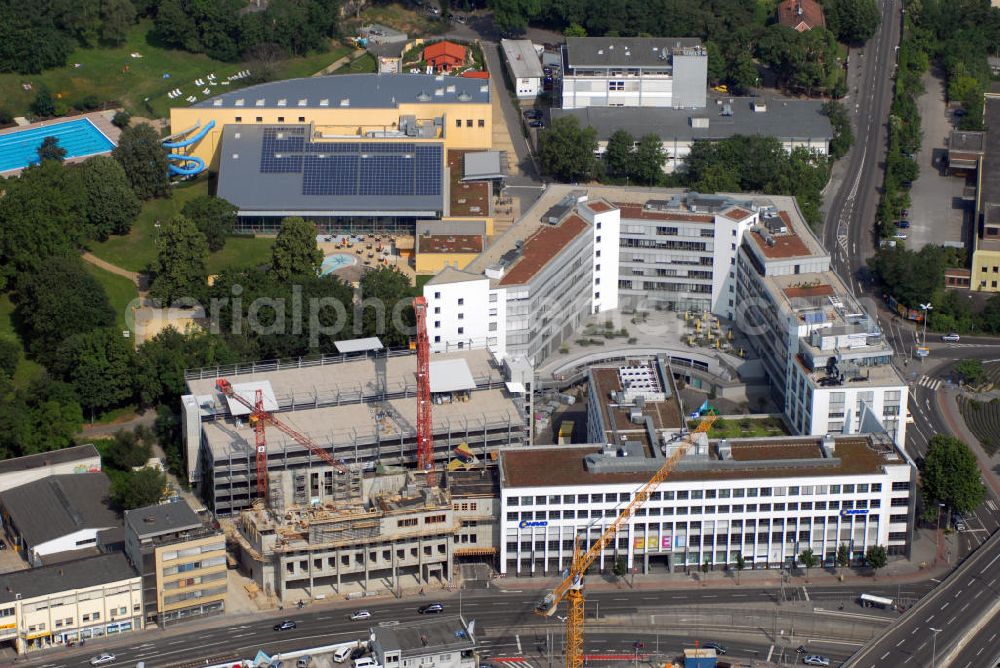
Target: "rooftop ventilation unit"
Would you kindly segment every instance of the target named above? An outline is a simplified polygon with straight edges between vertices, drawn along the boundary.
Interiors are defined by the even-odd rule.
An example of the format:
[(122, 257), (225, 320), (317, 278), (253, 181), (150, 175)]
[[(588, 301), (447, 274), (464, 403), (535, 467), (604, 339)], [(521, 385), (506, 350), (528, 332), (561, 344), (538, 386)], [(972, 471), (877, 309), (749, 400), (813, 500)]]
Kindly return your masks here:
[(464, 91), (457, 96), (458, 101), (466, 102), (471, 101), (472, 98), (470, 94)]
[(426, 102), (430, 101), (431, 97), (429, 94), (422, 90), (417, 96), (417, 100), (421, 102)]
[(321, 99), (319, 103), (320, 108), (321, 107), (328, 107), (329, 105), (329, 99)]
[(308, 99), (301, 99), (299, 100), (298, 101), (298, 106), (301, 107), (306, 107), (308, 103)]
[(349, 107), (350, 105), (350, 100), (349, 98), (345, 98), (340, 100), (340, 107)]
[(283, 107), (287, 106), (287, 99), (279, 99), (277, 103), (278, 108), (279, 107)]
[(261, 98), (262, 99), (257, 99), (255, 102), (255, 106), (259, 107), (263, 107), (265, 104), (265, 99)]
[(243, 107), (245, 103), (245, 101), (243, 98), (235, 99), (234, 106), (239, 107)]
[(456, 86), (453, 84), (446, 86), (446, 92), (451, 93), (455, 93), (456, 91)]

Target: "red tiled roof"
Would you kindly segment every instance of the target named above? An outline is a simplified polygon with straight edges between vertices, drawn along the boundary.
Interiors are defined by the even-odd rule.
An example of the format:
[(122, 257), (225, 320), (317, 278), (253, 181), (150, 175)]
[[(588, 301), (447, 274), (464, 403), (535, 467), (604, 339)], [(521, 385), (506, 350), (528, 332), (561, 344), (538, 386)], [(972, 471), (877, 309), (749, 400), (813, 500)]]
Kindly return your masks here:
[(640, 206), (620, 203), (618, 206), (621, 211), (621, 218), (644, 219), (685, 222), (710, 223), (714, 223), (714, 216), (705, 214), (683, 213), (674, 213), (651, 210), (647, 210)]
[(430, 45), (425, 48), (423, 52), (423, 59), (429, 63), (435, 64), (433, 61), (440, 59), (451, 62), (459, 63), (464, 62), (466, 54), (465, 47), (448, 41), (441, 41)]
[(607, 203), (599, 200), (595, 201), (589, 202), (585, 205), (593, 211), (599, 213), (610, 211), (614, 209), (614, 207)]
[(521, 256), (500, 281), (500, 285), (517, 285), (527, 282), (575, 238), (588, 228), (588, 224), (576, 214), (572, 214), (555, 226), (546, 225), (525, 240)]
[(778, 6), (778, 22), (801, 32), (818, 27), (825, 27), (825, 19), (822, 7), (814, 0), (785, 0)]

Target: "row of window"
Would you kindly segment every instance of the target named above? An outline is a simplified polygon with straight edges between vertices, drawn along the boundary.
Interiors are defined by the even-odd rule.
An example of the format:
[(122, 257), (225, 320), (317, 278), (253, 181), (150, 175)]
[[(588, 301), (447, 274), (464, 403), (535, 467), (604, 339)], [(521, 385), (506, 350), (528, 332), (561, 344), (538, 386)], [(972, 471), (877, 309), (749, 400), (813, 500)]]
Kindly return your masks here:
[[(632, 543), (633, 547), (638, 550), (656, 550), (670, 540), (670, 545), (677, 547), (690, 547), (736, 545), (749, 545), (762, 544), (823, 542), (824, 536), (816, 536), (811, 539), (808, 531), (791, 532), (761, 532), (753, 534), (708, 535), (704, 536), (695, 535), (677, 538), (664, 534), (664, 541), (657, 541), (655, 535), (645, 539), (637, 536)], [(507, 541), (506, 548), (507, 553), (515, 553), (536, 550), (562, 551), (571, 552), (574, 548), (574, 540), (537, 540), (533, 542), (525, 542)], [(850, 536), (827, 536), (826, 540), (848, 543), (852, 540)], [(626, 550), (630, 544), (628, 539), (620, 538), (617, 545), (617, 550)], [(616, 546), (613, 542), (608, 544), (606, 550), (614, 550)], [(860, 536), (854, 542), (862, 542), (864, 536)]]
[[(323, 557), (313, 558), (312, 567), (314, 571), (319, 571), (325, 568), (332, 569), (337, 568), (337, 559), (340, 558), (340, 565), (346, 567), (351, 565), (352, 557), (355, 565), (364, 565), (366, 562), (364, 550), (351, 553), (325, 557), (325, 566)], [(370, 565), (381, 561), (389, 564), (393, 556), (390, 549), (370, 550), (367, 555), (367, 561)], [(286, 573), (293, 574), (297, 571), (304, 573), (309, 571), (309, 559), (301, 559), (296, 561), (289, 561), (285, 562)], [(440, 554), (445, 554), (447, 550), (445, 544), (440, 540), (434, 545), (422, 545), (423, 556), (433, 556), (434, 548)], [(407, 548), (397, 548), (395, 557), (398, 562), (407, 559)], [(415, 560), (418, 556), (418, 547), (410, 547), (409, 552), (409, 558)]]
[[(477, 119), (477, 125), (480, 129), (485, 127), (485, 119)], [(465, 119), (465, 127), (469, 128), (473, 127), (473, 119)], [(455, 128), (462, 128), (462, 119), (455, 119)]]
[(221, 541), (217, 543), (214, 543), (177, 550), (165, 551), (162, 554), (162, 561), (171, 561), (180, 558), (195, 556), (208, 552), (225, 551), (225, 542)]
[[(882, 483), (858, 483), (854, 484), (812, 485), (801, 486), (694, 490), (664, 490), (651, 492), (648, 501), (657, 501), (744, 498), (783, 496), (797, 496), (877, 493), (882, 491)], [(519, 506), (597, 503), (626, 503), (632, 500), (632, 492), (608, 493), (520, 496), (510, 496), (506, 500), (508, 506)], [(909, 491), (909, 481), (892, 482), (892, 491)]]
[[(724, 514), (739, 513), (763, 513), (793, 511), (852, 510), (875, 510), (881, 507), (880, 499), (869, 500), (845, 501), (815, 502), (815, 509), (812, 503), (806, 502), (801, 504), (793, 503), (775, 503), (696, 506), (662, 507), (648, 507), (637, 510), (634, 515), (641, 517), (652, 516), (675, 516)], [(569, 519), (586, 519), (613, 518), (619, 514), (619, 509), (608, 509), (580, 510), (520, 511), (509, 511), (506, 516), (508, 521), (535, 521)], [(906, 497), (892, 500), (891, 507), (908, 507), (909, 501)]]

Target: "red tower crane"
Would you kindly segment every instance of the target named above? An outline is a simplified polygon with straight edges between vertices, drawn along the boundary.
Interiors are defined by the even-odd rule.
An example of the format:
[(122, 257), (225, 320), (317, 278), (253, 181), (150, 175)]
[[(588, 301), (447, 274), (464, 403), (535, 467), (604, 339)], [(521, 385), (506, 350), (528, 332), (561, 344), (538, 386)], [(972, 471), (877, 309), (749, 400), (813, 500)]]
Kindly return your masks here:
[(308, 449), (326, 463), (342, 473), (348, 473), (349, 469), (342, 463), (337, 461), (324, 449), (310, 438), (284, 423), (264, 409), (263, 393), (261, 389), (256, 390), (254, 403), (237, 393), (227, 379), (219, 379), (216, 383), (217, 389), (228, 398), (235, 400), (250, 411), (249, 421), (254, 426), (255, 434), (257, 478), (257, 493), (259, 498), (266, 498), (268, 489), (265, 426), (269, 425), (277, 429)]
[(435, 477), (433, 455), (432, 414), (429, 369), (430, 348), (426, 322), (427, 302), (423, 296), (417, 296), (413, 303), (416, 319), (417, 379), (417, 459), (418, 469), (426, 472), (426, 481), (428, 486), (435, 486)]

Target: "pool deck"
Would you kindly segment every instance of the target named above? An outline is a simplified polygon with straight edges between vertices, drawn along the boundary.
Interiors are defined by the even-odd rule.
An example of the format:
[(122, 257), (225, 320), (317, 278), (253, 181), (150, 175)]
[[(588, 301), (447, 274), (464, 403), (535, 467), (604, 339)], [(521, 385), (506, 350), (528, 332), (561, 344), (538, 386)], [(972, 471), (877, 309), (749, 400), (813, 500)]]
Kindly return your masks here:
[[(56, 125), (85, 118), (90, 120), (98, 129), (116, 145), (122, 131), (111, 123), (111, 119), (118, 110), (112, 109), (110, 110), (90, 112), (71, 116), (60, 117), (27, 125), (15, 126), (0, 130), (0, 136)], [(65, 159), (66, 164), (79, 163), (94, 155), (107, 155), (110, 151), (85, 156)], [(17, 168), (0, 173), (0, 177), (9, 177), (19, 175), (23, 168)]]

